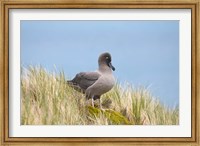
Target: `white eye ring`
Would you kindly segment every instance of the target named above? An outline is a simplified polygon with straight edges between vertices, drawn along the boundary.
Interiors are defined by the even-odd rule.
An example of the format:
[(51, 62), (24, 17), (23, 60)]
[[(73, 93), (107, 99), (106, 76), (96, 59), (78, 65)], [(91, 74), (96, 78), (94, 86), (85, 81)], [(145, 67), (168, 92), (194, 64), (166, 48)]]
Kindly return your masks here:
[(106, 59), (109, 59), (109, 57), (106, 57)]

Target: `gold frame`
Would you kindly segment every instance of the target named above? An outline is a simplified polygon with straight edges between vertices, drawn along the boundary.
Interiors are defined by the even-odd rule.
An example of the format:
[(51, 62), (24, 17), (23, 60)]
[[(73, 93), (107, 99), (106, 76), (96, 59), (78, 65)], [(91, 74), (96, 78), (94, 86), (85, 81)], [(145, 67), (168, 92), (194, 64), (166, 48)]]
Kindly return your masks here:
[[(1, 32), (0, 65), (0, 97), (1, 105), (0, 114), (1, 129), (2, 129), (0, 138), (3, 145), (30, 144), (36, 143), (40, 145), (48, 144), (52, 143), (56, 144), (76, 144), (80, 145), (87, 144), (91, 145), (96, 144), (102, 145), (123, 144), (127, 144), (144, 145), (148, 144), (159, 145), (167, 144), (174, 145), (200, 145), (199, 138), (199, 124), (198, 122), (200, 114), (200, 107), (196, 105), (200, 105), (199, 98), (199, 88), (200, 82), (199, 78), (200, 64), (199, 37), (199, 0), (190, 0), (158, 1), (151, 1), (141, 0), (143, 1), (131, 0), (126, 1), (118, 0), (98, 0), (95, 2), (88, 0), (83, 1), (79, 0), (74, 2), (70, 0), (65, 1), (59, 0), (55, 2), (48, 0), (31, 0), (27, 2), (26, 1), (14, 0), (13, 1), (7, 0), (0, 0), (1, 8)], [(9, 137), (9, 127), (8, 106), (9, 108), (8, 95), (9, 90), (8, 87), (8, 63), (9, 65), (8, 58), (9, 58), (8, 49), (9, 38), (8, 33), (8, 26), (9, 24), (8, 19), (9, 9), (14, 8), (29, 8), (27, 9), (36, 8), (100, 8), (124, 8), (128, 9), (133, 8), (141, 8), (148, 9), (152, 8), (165, 9), (192, 9), (192, 137), (186, 138), (172, 138), (168, 137), (160, 138), (115, 138), (76, 138), (39, 138), (35, 137), (31, 138)]]

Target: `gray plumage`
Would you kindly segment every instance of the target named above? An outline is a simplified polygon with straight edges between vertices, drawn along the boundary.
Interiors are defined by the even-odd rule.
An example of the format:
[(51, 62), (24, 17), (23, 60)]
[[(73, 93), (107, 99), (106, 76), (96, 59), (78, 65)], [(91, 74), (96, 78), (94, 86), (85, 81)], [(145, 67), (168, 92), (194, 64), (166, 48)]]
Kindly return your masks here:
[(96, 72), (81, 72), (77, 74), (76, 75), (73, 80), (67, 82), (78, 91), (85, 93), (86, 89), (90, 86), (94, 84), (98, 79), (100, 76), (100, 74)]
[[(104, 53), (99, 56), (98, 63), (99, 67), (97, 71), (93, 72), (81, 72), (77, 74), (76, 75), (71, 81), (68, 81), (69, 85), (71, 86), (78, 91), (85, 93), (87, 99), (92, 98), (92, 105), (94, 106), (93, 100), (100, 99), (100, 96), (105, 93), (112, 89), (115, 83), (115, 81), (114, 77), (112, 73), (112, 69), (114, 72), (115, 68), (112, 66), (111, 61), (111, 56), (108, 52)], [(100, 106), (101, 108), (101, 104), (100, 102)]]

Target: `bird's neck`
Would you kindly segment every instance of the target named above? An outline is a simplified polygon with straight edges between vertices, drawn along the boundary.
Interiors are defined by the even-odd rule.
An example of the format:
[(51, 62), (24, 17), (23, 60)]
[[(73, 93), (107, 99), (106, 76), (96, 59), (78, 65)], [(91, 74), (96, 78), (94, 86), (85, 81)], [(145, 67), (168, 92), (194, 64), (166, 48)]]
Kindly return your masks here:
[(99, 64), (99, 69), (98, 70), (103, 73), (104, 72), (108, 73), (112, 73), (112, 71), (110, 67), (109, 68), (107, 64)]

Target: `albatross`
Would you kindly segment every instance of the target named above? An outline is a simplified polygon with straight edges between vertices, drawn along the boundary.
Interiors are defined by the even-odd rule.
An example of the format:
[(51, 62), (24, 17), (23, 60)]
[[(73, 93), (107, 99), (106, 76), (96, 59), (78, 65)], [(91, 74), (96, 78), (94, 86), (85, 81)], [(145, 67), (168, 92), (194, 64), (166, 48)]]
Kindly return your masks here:
[(112, 73), (112, 70), (115, 71), (115, 67), (112, 65), (111, 60), (112, 60), (111, 57), (110, 53), (106, 52), (100, 55), (98, 59), (98, 70), (93, 72), (81, 72), (77, 74), (76, 75), (72, 80), (66, 81), (68, 82), (70, 86), (72, 86), (75, 90), (80, 91), (86, 95), (86, 99), (92, 99), (92, 105), (94, 108), (94, 100), (99, 99), (99, 105), (102, 110), (102, 107), (100, 97), (104, 94), (112, 89), (115, 83), (115, 79)]

